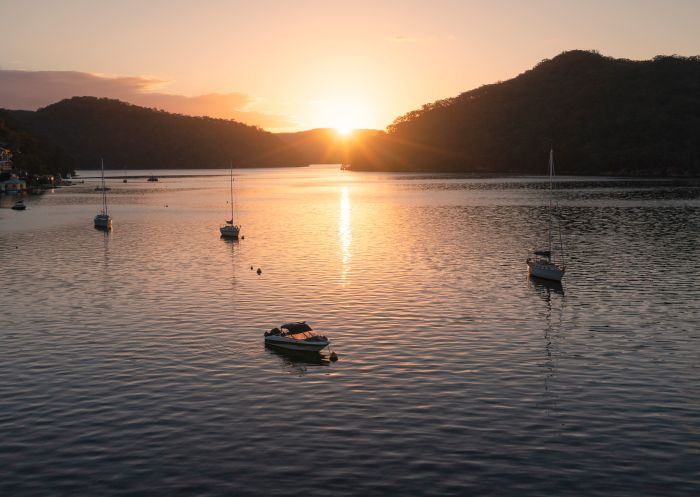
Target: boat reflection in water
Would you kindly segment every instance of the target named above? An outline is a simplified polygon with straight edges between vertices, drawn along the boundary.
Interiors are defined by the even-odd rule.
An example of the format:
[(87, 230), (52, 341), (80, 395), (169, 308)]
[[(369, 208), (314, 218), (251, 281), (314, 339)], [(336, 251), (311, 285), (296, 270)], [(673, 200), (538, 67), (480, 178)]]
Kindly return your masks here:
[(548, 415), (553, 415), (557, 410), (558, 397), (556, 388), (557, 362), (560, 355), (560, 347), (563, 333), (562, 326), (566, 299), (563, 285), (557, 281), (528, 276), (528, 283), (535, 291), (544, 304), (541, 315), (544, 326), (543, 332), (544, 346), (544, 355), (540, 364), (543, 375), (543, 394), (541, 406)]
[(265, 343), (265, 348), (268, 353), (279, 358), (282, 365), (291, 372), (302, 374), (306, 374), (308, 366), (329, 366), (331, 363), (329, 357), (319, 352), (301, 351), (294, 351), (286, 349), (282, 349)]
[(537, 290), (543, 297), (548, 297), (550, 293), (554, 293), (563, 296), (565, 295), (564, 287), (560, 281), (551, 280), (547, 279), (539, 278), (535, 276), (529, 275), (528, 278), (529, 284)]

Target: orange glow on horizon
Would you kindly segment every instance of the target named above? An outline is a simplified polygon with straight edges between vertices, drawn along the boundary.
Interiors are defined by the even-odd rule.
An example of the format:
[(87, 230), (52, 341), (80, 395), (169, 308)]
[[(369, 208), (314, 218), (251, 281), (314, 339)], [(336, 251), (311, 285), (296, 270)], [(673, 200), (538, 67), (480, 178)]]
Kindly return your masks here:
[(354, 129), (366, 127), (373, 122), (373, 117), (365, 100), (355, 97), (335, 97), (315, 100), (312, 103), (312, 128), (334, 128), (341, 136), (348, 136)]
[(347, 136), (351, 134), (354, 130), (354, 128), (352, 127), (341, 126), (335, 128), (337, 133), (343, 136)]

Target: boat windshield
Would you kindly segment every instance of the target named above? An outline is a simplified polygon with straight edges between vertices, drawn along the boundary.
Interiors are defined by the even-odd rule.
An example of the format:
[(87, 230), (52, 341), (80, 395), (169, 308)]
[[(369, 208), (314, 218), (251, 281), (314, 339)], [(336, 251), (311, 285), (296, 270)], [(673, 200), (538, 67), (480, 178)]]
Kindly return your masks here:
[(292, 323), (282, 324), (281, 328), (288, 330), (290, 334), (304, 332), (312, 331), (312, 328), (304, 322), (299, 323)]

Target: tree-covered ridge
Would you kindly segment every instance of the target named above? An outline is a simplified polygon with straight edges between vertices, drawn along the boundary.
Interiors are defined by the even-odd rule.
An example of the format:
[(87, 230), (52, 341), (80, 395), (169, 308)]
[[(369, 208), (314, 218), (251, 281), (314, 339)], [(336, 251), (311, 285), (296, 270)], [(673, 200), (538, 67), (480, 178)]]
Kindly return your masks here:
[(106, 165), (113, 168), (125, 167), (138, 169), (227, 167), (231, 162), (237, 167), (255, 167), (301, 165), (287, 145), (272, 133), (232, 120), (188, 116), (142, 107), (111, 99), (90, 97), (73, 97), (48, 106), (31, 113), (23, 112), (16, 115), (32, 133), (46, 137), (64, 149), (75, 161), (77, 168), (95, 168), (103, 156)]
[(506, 172), (539, 173), (545, 170), (548, 149), (555, 148), (559, 172), (571, 174), (601, 174), (700, 175), (700, 57), (659, 56), (649, 61), (634, 61), (604, 57), (594, 52), (569, 51), (540, 64), (511, 80), (483, 86), (455, 97), (431, 103), (397, 118), (388, 128), (388, 133), (366, 142), (364, 147), (353, 149), (352, 166), (356, 169), (418, 170), (502, 173)]
[(103, 156), (107, 167), (136, 169), (228, 167), (231, 162), (237, 167), (285, 166), (327, 162), (350, 162), (353, 169), (445, 171), (476, 173), (544, 173), (549, 149), (555, 148), (558, 174), (673, 175), (700, 175), (700, 57), (660, 56), (648, 61), (634, 61), (604, 57), (594, 52), (570, 51), (546, 61), (510, 80), (484, 86), (447, 99), (436, 101), (397, 118), (385, 132), (361, 130), (342, 138), (333, 130), (323, 129), (277, 135), (231, 120), (186, 116), (95, 97), (74, 97), (35, 111), (0, 111), (0, 142), (13, 143), (15, 163), (30, 172), (62, 173), (73, 168), (94, 168)]
[(0, 111), (0, 147), (8, 149), (11, 153), (12, 166), (15, 172), (33, 175), (58, 174), (65, 174), (73, 171), (75, 165), (73, 159), (61, 148), (48, 140), (38, 137), (24, 129), (11, 114), (5, 111)]

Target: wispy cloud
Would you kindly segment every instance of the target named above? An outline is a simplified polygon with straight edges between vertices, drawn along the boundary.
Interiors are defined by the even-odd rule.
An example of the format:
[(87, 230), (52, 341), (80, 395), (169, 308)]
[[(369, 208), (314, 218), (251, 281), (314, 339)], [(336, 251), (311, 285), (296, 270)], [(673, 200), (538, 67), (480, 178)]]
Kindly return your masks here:
[(114, 98), (137, 105), (162, 109), (171, 112), (197, 116), (207, 116), (236, 120), (268, 129), (287, 128), (296, 125), (290, 119), (284, 116), (255, 111), (251, 109), (255, 99), (248, 95), (235, 92), (222, 94), (216, 93), (194, 96), (165, 93), (156, 90), (166, 82), (156, 78), (137, 76), (110, 76), (74, 71), (38, 71), (4, 70), (0, 69), (0, 108), (33, 110), (72, 96), (90, 96)]
[(390, 41), (394, 43), (400, 43), (404, 44), (413, 43), (419, 43), (423, 41), (424, 41), (424, 39), (417, 37), (412, 37), (400, 35), (397, 35), (390, 38)]

